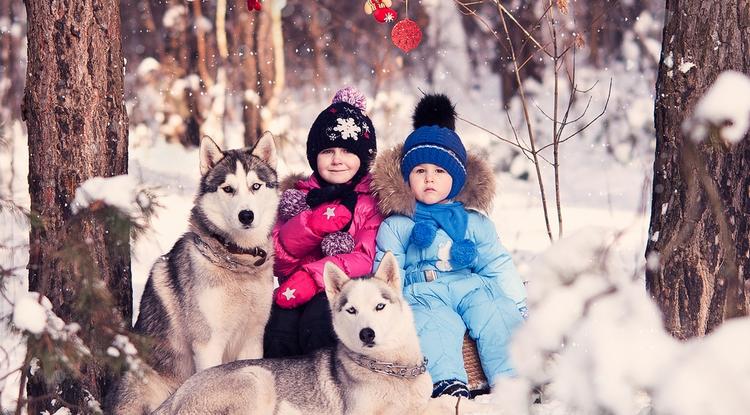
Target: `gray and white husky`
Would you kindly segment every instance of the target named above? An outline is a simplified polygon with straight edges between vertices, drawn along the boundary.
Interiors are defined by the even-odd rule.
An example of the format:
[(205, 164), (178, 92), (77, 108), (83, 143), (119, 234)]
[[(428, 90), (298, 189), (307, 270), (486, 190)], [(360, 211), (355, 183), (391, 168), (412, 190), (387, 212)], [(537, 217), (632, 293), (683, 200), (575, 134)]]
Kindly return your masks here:
[[(431, 400), (432, 382), (426, 370), (426, 362), (421, 353), (410, 307), (402, 298), (399, 267), (394, 256), (387, 253), (375, 275), (351, 279), (333, 263), (327, 263), (324, 269), (326, 294), (330, 302), (334, 329), (339, 339), (336, 347), (320, 350), (309, 356), (287, 359), (240, 360), (208, 369), (191, 377), (165, 402), (155, 411), (154, 415), (241, 414), (355, 414), (359, 415), (390, 414), (458, 414), (456, 398), (447, 396)], [(486, 409), (484, 405), (464, 399), (459, 405), (461, 412)]]
[(278, 202), (278, 181), (276, 171), (276, 151), (271, 135), (264, 135), (253, 148), (223, 151), (208, 137), (204, 137), (200, 146), (200, 168), (202, 177), (190, 218), (189, 229), (175, 244), (169, 253), (161, 257), (153, 266), (141, 299), (140, 312), (134, 332), (151, 337), (151, 349), (146, 359), (148, 366), (139, 373), (129, 372), (121, 380), (110, 403), (110, 414), (148, 414), (157, 407), (190, 376), (207, 368), (239, 359), (261, 359), (264, 328), (269, 317), (273, 290), (273, 246), (270, 234), (275, 221)]

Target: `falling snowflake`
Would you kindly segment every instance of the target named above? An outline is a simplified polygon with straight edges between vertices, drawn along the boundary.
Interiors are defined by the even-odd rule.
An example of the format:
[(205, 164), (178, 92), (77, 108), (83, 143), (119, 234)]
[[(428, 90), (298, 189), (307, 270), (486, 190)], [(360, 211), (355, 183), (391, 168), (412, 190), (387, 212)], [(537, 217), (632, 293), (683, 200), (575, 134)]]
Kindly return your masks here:
[(351, 138), (356, 141), (358, 138), (357, 134), (361, 131), (361, 128), (355, 124), (354, 118), (348, 118), (344, 119), (341, 118), (337, 119), (338, 125), (333, 129), (341, 133), (341, 138), (346, 139)]

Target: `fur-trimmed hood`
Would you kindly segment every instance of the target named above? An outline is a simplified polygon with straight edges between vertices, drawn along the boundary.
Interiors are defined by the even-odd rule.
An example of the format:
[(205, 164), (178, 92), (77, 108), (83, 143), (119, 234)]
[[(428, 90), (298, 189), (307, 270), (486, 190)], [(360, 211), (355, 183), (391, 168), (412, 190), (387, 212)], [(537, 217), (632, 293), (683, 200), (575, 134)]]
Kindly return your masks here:
[[(408, 185), (404, 180), (400, 170), (402, 149), (403, 145), (398, 145), (392, 148), (380, 152), (373, 166), (373, 177), (371, 189), (377, 201), (379, 209), (382, 215), (387, 216), (394, 214), (400, 214), (412, 217), (415, 210), (416, 200)], [(454, 200), (463, 203), (466, 208), (488, 213), (491, 209), (496, 189), (495, 178), (488, 164), (477, 155), (469, 152), (466, 165), (466, 183)]]

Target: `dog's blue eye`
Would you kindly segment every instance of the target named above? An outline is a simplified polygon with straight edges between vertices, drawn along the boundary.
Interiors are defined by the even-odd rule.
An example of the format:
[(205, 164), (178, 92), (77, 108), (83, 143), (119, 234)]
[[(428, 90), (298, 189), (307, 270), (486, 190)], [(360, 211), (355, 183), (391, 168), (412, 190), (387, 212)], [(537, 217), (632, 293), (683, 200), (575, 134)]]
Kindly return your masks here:
[(227, 186), (222, 187), (222, 190), (226, 193), (230, 193), (228, 194), (234, 193), (234, 189), (230, 186), (227, 185)]
[(252, 190), (255, 191), (259, 190), (262, 186), (262, 185), (258, 183), (254, 183), (252, 186)]
[(380, 311), (384, 309), (385, 308), (385, 304), (381, 303), (380, 303), (376, 305), (375, 309), (378, 311)]
[(345, 311), (349, 313), (350, 314), (356, 314), (357, 312), (357, 311), (353, 306), (348, 308)]

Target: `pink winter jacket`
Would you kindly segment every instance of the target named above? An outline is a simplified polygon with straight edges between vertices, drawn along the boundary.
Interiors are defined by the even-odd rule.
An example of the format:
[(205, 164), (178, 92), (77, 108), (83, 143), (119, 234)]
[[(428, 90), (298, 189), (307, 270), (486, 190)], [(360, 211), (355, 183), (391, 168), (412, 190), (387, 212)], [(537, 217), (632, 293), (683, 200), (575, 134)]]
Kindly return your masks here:
[[(320, 247), (322, 238), (315, 235), (306, 225), (312, 210), (306, 210), (285, 222), (279, 219), (273, 230), (275, 257), (274, 271), (281, 284), (292, 274), (301, 268), (313, 277), (321, 291), (324, 285), (322, 273), (325, 263), (330, 261), (339, 267), (352, 277), (356, 277), (369, 274), (372, 269), (376, 249), (375, 240), (379, 226), (383, 219), (377, 208), (376, 202), (370, 191), (371, 175), (367, 174), (355, 188), (358, 197), (351, 225), (348, 231), (354, 239), (355, 247), (351, 253), (329, 256), (323, 256)], [(296, 182), (293, 187), (306, 193), (312, 189), (321, 187), (313, 176)]]

